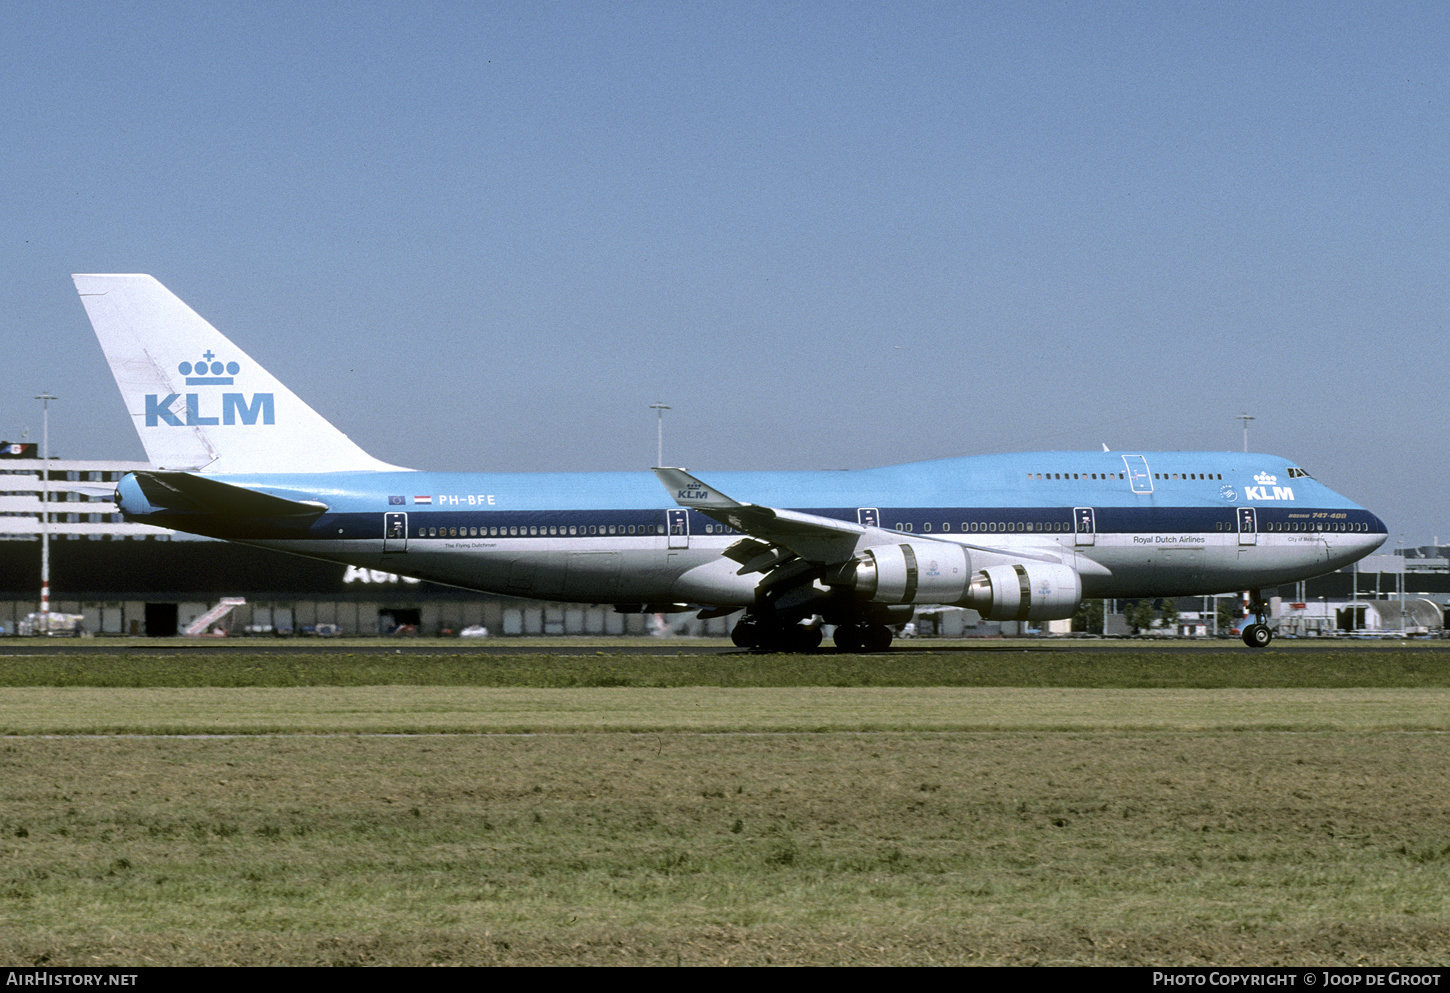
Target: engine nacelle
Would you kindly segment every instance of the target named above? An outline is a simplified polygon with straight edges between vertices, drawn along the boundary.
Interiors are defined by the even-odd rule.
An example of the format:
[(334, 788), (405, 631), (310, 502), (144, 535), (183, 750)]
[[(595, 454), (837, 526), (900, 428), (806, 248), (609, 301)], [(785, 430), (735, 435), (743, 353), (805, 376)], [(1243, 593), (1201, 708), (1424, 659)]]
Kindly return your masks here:
[(1030, 562), (1019, 564), (992, 566), (976, 573), (964, 597), (951, 603), (976, 610), (985, 618), (993, 620), (1039, 621), (1070, 618), (1075, 613), (1082, 598), (1081, 576), (1077, 571), (1065, 565)]
[(971, 575), (970, 556), (964, 547), (944, 542), (906, 542), (900, 544), (876, 546), (867, 550), (853, 563), (851, 572), (843, 578), (854, 587), (857, 597), (877, 603), (900, 604), (931, 604), (954, 603), (966, 594)]
[(1082, 596), (1080, 573), (1066, 565), (1034, 562), (988, 567), (973, 573), (968, 549), (948, 542), (917, 542), (874, 546), (825, 581), (852, 586), (857, 599), (879, 604), (944, 604), (972, 608), (988, 619), (1037, 621), (1069, 618), (1076, 612)]

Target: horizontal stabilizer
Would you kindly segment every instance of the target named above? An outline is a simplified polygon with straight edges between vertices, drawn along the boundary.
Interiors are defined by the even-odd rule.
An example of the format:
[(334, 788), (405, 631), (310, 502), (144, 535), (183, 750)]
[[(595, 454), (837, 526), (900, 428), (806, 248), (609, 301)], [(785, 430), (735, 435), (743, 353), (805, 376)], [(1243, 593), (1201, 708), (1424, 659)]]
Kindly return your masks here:
[(139, 472), (132, 475), (145, 498), (153, 507), (182, 512), (202, 512), (237, 518), (314, 518), (329, 510), (326, 504), (313, 501), (295, 501), (193, 474), (177, 472)]

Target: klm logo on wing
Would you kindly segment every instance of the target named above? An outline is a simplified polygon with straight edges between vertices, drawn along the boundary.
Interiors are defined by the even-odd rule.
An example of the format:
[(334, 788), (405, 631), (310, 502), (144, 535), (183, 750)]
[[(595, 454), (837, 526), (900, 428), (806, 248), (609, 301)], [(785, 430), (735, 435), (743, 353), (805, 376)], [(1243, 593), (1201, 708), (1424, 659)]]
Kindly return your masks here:
[(703, 488), (686, 488), (677, 491), (677, 499), (684, 501), (703, 501), (710, 498), (710, 490)]
[[(275, 423), (274, 393), (255, 393), (249, 403), (243, 393), (222, 393), (220, 415), (205, 416), (202, 412), (202, 394), (188, 392), (185, 396), (184, 420), (171, 408), (182, 395), (175, 392), (162, 397), (156, 394), (145, 394), (145, 425), (150, 428), (164, 424), (172, 426), (245, 425), (271, 425)], [(208, 349), (197, 363), (182, 361), (177, 368), (188, 386), (231, 386), (241, 367), (237, 361), (223, 363)]]
[(1245, 486), (1245, 498), (1251, 500), (1295, 500), (1292, 488), (1277, 486), (1277, 476), (1266, 472), (1260, 472), (1253, 477), (1258, 486)]

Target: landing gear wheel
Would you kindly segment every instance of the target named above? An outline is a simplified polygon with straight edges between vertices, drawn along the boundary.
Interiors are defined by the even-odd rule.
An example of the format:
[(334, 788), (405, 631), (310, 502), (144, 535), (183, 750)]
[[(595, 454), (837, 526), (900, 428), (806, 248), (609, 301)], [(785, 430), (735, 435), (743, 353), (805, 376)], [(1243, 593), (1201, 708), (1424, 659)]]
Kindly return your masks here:
[(1242, 639), (1249, 648), (1263, 648), (1269, 645), (1272, 640), (1272, 631), (1266, 624), (1254, 623), (1245, 628), (1242, 634)]
[(851, 624), (837, 626), (833, 636), (834, 643), (839, 651), (852, 653), (861, 651), (864, 647), (863, 630), (860, 626)]
[(1243, 628), (1242, 639), (1249, 648), (1264, 648), (1272, 641), (1273, 632), (1265, 622), (1269, 614), (1269, 605), (1258, 588), (1249, 591), (1249, 610), (1254, 616), (1256, 622)]
[(785, 649), (789, 651), (801, 653), (807, 653), (815, 651), (821, 644), (823, 636), (820, 626), (815, 624), (806, 625), (800, 624), (788, 626)]
[(881, 652), (887, 650), (891, 645), (894, 635), (890, 627), (880, 624), (867, 625), (863, 630), (863, 650), (870, 652)]
[(754, 650), (760, 652), (775, 652), (792, 651), (792, 633), (785, 627), (777, 623), (772, 623), (767, 621), (759, 624), (757, 628), (757, 637)]
[(754, 618), (744, 617), (733, 628), (731, 634), (732, 641), (738, 648), (754, 648), (759, 643), (762, 633), (761, 626)]

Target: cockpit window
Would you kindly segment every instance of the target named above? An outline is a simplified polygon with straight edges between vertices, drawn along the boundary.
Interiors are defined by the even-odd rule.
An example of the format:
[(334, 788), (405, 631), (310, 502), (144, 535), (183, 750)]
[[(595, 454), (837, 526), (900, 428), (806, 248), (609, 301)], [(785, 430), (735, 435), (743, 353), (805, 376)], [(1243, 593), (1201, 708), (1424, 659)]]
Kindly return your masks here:
[(1292, 479), (1301, 477), (1312, 478), (1312, 476), (1306, 471), (1300, 468), (1290, 466), (1287, 470), (1288, 478)]

